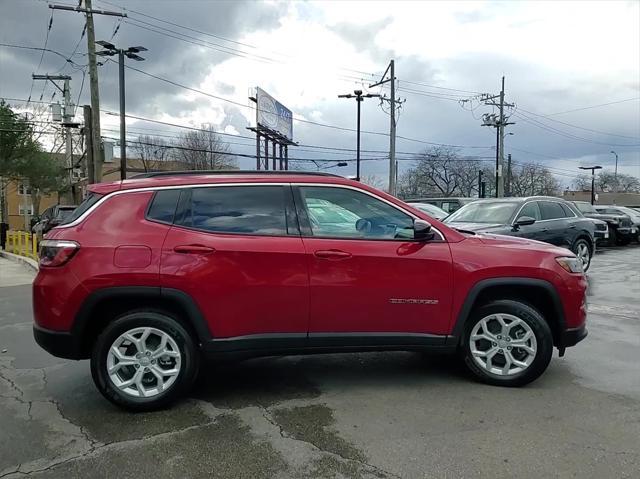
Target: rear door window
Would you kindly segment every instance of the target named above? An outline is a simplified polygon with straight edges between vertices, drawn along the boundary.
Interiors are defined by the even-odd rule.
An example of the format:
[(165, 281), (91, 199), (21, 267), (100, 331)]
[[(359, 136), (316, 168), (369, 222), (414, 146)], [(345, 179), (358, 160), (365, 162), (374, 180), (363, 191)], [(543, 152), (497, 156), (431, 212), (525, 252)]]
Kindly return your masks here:
[(539, 204), (542, 220), (560, 219), (566, 217), (565, 212), (560, 203), (551, 201), (540, 201)]
[(177, 222), (184, 226), (210, 232), (253, 235), (282, 236), (287, 235), (287, 193), (291, 194), (290, 189), (279, 185), (272, 186), (229, 186), (194, 188), (190, 190), (190, 199), (186, 202), (184, 214)]

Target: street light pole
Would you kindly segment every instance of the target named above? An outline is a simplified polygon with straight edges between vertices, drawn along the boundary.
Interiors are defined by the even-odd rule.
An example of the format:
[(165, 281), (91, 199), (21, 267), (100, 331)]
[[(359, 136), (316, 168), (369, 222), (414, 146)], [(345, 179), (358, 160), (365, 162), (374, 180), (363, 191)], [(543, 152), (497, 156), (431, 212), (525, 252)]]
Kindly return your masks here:
[(617, 177), (618, 163), (618, 153), (613, 150), (612, 150), (609, 152), (615, 155), (615, 164), (614, 177), (616, 192), (618, 189)]
[(360, 136), (361, 114), (361, 103), (365, 98), (380, 97), (379, 94), (363, 94), (362, 90), (354, 90), (353, 94), (338, 95), (338, 98), (355, 98), (357, 103), (357, 137), (356, 160), (356, 166), (357, 170), (356, 175), (356, 180), (360, 182)]
[(119, 73), (119, 92), (120, 114), (120, 174), (121, 180), (126, 180), (126, 136), (125, 105), (125, 75), (124, 71), (125, 65), (125, 57), (138, 61), (142, 61), (145, 59), (136, 54), (148, 50), (143, 46), (130, 47), (126, 49), (116, 48), (114, 44), (104, 41), (95, 42), (106, 49), (96, 53), (96, 55), (105, 56), (109, 56), (118, 55)]
[(591, 170), (592, 175), (591, 180), (591, 205), (595, 205), (595, 170), (603, 168), (600, 166), (582, 167), (582, 166), (578, 168), (584, 170)]

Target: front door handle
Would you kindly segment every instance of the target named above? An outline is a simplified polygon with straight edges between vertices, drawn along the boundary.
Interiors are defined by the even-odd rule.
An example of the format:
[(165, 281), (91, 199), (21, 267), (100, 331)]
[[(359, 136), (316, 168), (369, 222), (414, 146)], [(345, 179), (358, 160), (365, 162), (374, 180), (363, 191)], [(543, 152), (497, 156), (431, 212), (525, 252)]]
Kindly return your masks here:
[(319, 250), (314, 252), (314, 255), (319, 258), (323, 259), (336, 260), (347, 259), (352, 257), (352, 254), (341, 250), (331, 249), (333, 250)]
[(216, 249), (202, 245), (178, 245), (173, 248), (176, 253), (189, 254), (210, 254), (215, 252)]

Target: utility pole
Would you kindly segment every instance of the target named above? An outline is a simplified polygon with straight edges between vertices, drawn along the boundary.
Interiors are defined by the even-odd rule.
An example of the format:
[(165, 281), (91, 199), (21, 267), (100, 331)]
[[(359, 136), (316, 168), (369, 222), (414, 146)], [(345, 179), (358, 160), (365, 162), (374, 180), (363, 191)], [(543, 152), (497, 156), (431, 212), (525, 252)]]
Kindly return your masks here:
[(618, 165), (618, 153), (613, 150), (612, 150), (609, 152), (615, 155), (615, 163), (614, 178), (615, 186), (614, 184), (615, 192), (618, 192), (619, 188), (618, 187), (617, 175)]
[(591, 170), (592, 175), (591, 178), (591, 204), (594, 205), (595, 203), (595, 170), (603, 168), (600, 166), (582, 167), (582, 166), (578, 169), (585, 170)]
[(512, 178), (512, 171), (511, 154), (508, 154), (507, 165), (507, 175), (505, 187), (505, 196), (510, 197), (512, 194), (511, 184)]
[[(499, 108), (499, 114), (487, 114), (483, 115), (483, 126), (488, 126), (495, 127), (497, 135), (496, 146), (496, 197), (504, 197), (504, 177), (503, 173), (504, 157), (504, 127), (508, 125), (515, 124), (514, 122), (508, 122), (504, 112), (505, 107), (514, 107), (515, 105), (511, 103), (505, 103), (505, 90), (504, 92), (505, 77), (502, 76), (501, 90), (498, 95), (492, 95), (486, 94), (482, 95), (480, 99), (487, 105), (493, 106)], [(499, 100), (498, 104), (495, 100)]]
[(483, 191), (483, 179), (482, 181), (483, 175), (483, 171), (480, 169), (478, 172), (478, 198), (484, 198)]
[(100, 120), (99, 89), (96, 57), (95, 44), (95, 35), (93, 14), (122, 17), (127, 17), (127, 14), (113, 11), (100, 10), (92, 8), (92, 0), (84, 0), (85, 7), (74, 7), (66, 5), (49, 5), (49, 8), (54, 9), (85, 13), (87, 33), (87, 41), (90, 85), (90, 89), (92, 120), (92, 140), (95, 182), (100, 182), (102, 177), (103, 151), (101, 139)]
[[(39, 80), (50, 81), (63, 94), (64, 108), (62, 119), (62, 126), (65, 127), (65, 163), (68, 173), (68, 181), (71, 189), (73, 185), (73, 150), (71, 129), (80, 126), (72, 121), (73, 119), (70, 90), (70, 83), (71, 77), (67, 75), (46, 75), (32, 74), (32, 80)], [(64, 81), (62, 89), (55, 81)], [(74, 204), (73, 191), (70, 190), (72, 196), (70, 204)]]
[(83, 105), (84, 127), (86, 159), (88, 181), (89, 185), (95, 183), (95, 167), (93, 146), (92, 115), (91, 106), (87, 105)]
[(395, 195), (397, 188), (397, 176), (396, 143), (396, 129), (397, 125), (396, 116), (396, 104), (401, 105), (405, 100), (396, 100), (396, 91), (395, 62), (392, 58), (380, 81), (368, 86), (371, 88), (390, 82), (390, 98), (381, 97), (383, 101), (389, 101), (390, 107), (390, 135), (389, 158), (389, 194)]
[(361, 102), (366, 98), (377, 97), (381, 96), (377, 94), (363, 94), (362, 90), (354, 90), (353, 94), (338, 95), (339, 98), (355, 98), (357, 103), (357, 139), (356, 162), (357, 164), (356, 181), (360, 181), (360, 134), (361, 112)]
[(121, 180), (126, 180), (126, 132), (125, 109), (125, 77), (124, 70), (125, 66), (124, 61), (125, 57), (138, 61), (144, 61), (144, 58), (140, 57), (137, 53), (148, 50), (144, 47), (140, 46), (130, 47), (126, 49), (116, 48), (115, 45), (105, 41), (98, 41), (97, 43), (106, 49), (96, 53), (96, 55), (103, 56), (109, 56), (118, 55), (119, 73), (119, 89), (120, 111), (120, 166)]

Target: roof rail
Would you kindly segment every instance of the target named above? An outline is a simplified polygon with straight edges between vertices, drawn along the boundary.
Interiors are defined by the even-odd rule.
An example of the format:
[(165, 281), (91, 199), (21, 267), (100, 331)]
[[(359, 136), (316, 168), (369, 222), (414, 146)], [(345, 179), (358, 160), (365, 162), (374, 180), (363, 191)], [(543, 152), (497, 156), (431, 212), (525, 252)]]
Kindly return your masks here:
[(217, 175), (294, 175), (317, 176), (340, 177), (339, 175), (323, 172), (310, 172), (290, 170), (285, 171), (269, 170), (259, 171), (261, 170), (187, 170), (183, 171), (163, 171), (142, 173), (133, 176), (129, 179), (138, 179), (158, 177), (183, 176)]

